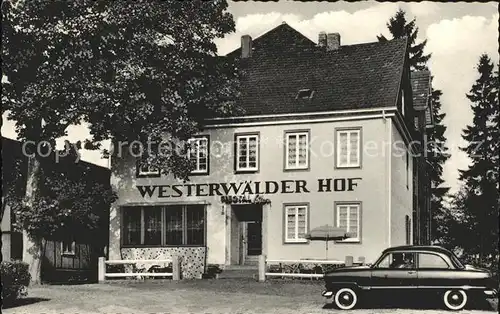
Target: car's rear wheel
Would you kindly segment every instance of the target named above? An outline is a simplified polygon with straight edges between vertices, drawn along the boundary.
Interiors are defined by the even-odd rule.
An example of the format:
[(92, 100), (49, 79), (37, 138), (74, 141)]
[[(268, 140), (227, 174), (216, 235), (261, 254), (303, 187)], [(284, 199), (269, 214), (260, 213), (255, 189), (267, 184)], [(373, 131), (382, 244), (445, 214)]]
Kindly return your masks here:
[(449, 290), (445, 292), (443, 298), (445, 306), (450, 310), (460, 310), (464, 308), (466, 306), (468, 299), (466, 292), (463, 290), (457, 289), (459, 290)]
[(334, 298), (334, 302), (336, 306), (340, 309), (345, 310), (349, 310), (355, 307), (357, 303), (358, 299), (358, 297), (356, 293), (353, 289), (349, 288), (342, 288), (337, 291)]

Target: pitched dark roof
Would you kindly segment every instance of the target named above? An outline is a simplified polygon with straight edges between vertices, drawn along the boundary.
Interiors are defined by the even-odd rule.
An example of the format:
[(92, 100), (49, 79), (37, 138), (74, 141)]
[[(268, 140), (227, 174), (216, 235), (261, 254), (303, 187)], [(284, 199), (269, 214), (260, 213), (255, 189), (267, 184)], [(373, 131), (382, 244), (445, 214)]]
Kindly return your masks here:
[[(245, 115), (279, 114), (333, 111), (339, 110), (395, 106), (405, 64), (407, 42), (405, 38), (387, 41), (347, 46), (341, 46), (338, 50), (328, 52), (318, 47), (303, 49), (267, 49), (255, 50), (253, 55), (249, 58), (240, 60), (243, 71), (241, 95), (238, 103)], [(300, 89), (310, 89), (314, 91), (313, 99), (296, 99), (297, 94)]]
[[(298, 50), (302, 51), (308, 49), (313, 49), (316, 47), (316, 43), (312, 41), (308, 38), (287, 24), (283, 23), (267, 32), (252, 40), (252, 49), (254, 53), (261, 52), (265, 50), (277, 51), (290, 50)], [(241, 54), (241, 48), (234, 50), (226, 55), (230, 57), (239, 57)]]

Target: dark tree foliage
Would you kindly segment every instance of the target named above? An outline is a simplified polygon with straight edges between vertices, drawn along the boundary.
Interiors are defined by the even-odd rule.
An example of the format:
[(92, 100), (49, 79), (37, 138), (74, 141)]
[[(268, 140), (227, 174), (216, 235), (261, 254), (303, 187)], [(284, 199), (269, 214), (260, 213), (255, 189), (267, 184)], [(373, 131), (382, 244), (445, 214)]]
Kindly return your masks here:
[[(226, 59), (218, 57), (214, 40), (234, 30), (234, 22), (227, 10), (227, 1), (185, 1), (29, 0), (4, 0), (2, 6), (2, 113), (15, 122), (18, 137), (22, 142), (33, 141), (35, 146), (45, 140), (54, 149), (56, 139), (66, 135), (68, 126), (89, 123), (92, 140), (84, 144), (87, 149), (100, 149), (101, 140), (110, 139), (115, 143), (138, 140), (145, 142), (148, 137), (156, 141), (166, 134), (185, 152), (186, 146), (183, 141), (203, 128), (203, 118), (231, 114), (237, 97), (238, 83), (236, 67)], [(104, 202), (110, 201), (103, 189), (88, 189), (52, 172), (36, 150), (31, 149), (27, 152), (36, 154), (29, 161), (27, 180), (26, 197), (18, 212), (19, 224), (35, 238), (42, 234), (55, 233), (57, 229), (77, 222), (89, 226), (94, 224), (93, 215), (87, 203), (96, 196), (106, 195)], [(165, 174), (170, 173), (185, 180), (193, 166), (185, 154), (173, 154), (161, 156), (152, 153), (148, 160)], [(82, 210), (69, 213), (70, 201)], [(32, 278), (37, 278), (40, 274), (32, 273)]]
[[(406, 18), (406, 12), (400, 8), (394, 16), (390, 18), (387, 26), (393, 38), (398, 38), (407, 37), (409, 42), (410, 64), (411, 68), (415, 70), (423, 70), (427, 68), (427, 62), (431, 56), (430, 54), (424, 54), (424, 50), (427, 40), (425, 40), (420, 43), (416, 44), (419, 29), (416, 26), (416, 18), (408, 22)], [(385, 41), (388, 39), (382, 34), (377, 37), (379, 41)]]
[[(432, 217), (431, 230), (431, 234), (432, 240), (439, 240), (443, 235), (440, 231), (440, 225), (444, 223), (439, 217), (444, 217), (443, 197), (448, 193), (449, 188), (441, 186), (445, 182), (442, 178), (444, 164), (450, 157), (448, 151), (445, 134), (447, 128), (443, 123), (446, 114), (442, 112), (442, 106), (440, 100), (443, 92), (432, 88), (431, 97), (431, 101), (433, 109), (434, 127), (430, 132), (426, 149), (426, 153), (428, 164), (428, 171), (431, 182), (431, 213)], [(392, 38), (398, 38), (407, 37), (409, 42), (409, 59), (410, 69), (414, 71), (423, 70), (427, 70), (427, 62), (431, 58), (431, 54), (425, 54), (424, 50), (427, 40), (417, 43), (418, 31), (415, 18), (410, 21), (407, 20), (405, 11), (400, 8), (387, 24), (388, 29), (391, 34)], [(380, 42), (388, 39), (383, 35), (376, 36)]]
[[(179, 142), (187, 139), (203, 127), (203, 119), (232, 113), (233, 105), (238, 93), (237, 68), (226, 59), (218, 57), (214, 40), (234, 30), (234, 22), (227, 10), (227, 1), (93, 1), (89, 0), (71, 1), (4, 1), (2, 5), (3, 29), (2, 45), (3, 63), (2, 70), (9, 82), (2, 82), (4, 105), (1, 112), (8, 111), (8, 118), (14, 120), (20, 140), (52, 140), (65, 135), (68, 126), (88, 121), (93, 139), (85, 148), (100, 148), (98, 143), (105, 139), (128, 142), (136, 140), (145, 141), (149, 137), (156, 141), (166, 134)], [(157, 157), (150, 160), (164, 172), (186, 179), (192, 165), (186, 157), (172, 154), (163, 158)]]
[(427, 160), (429, 164), (428, 170), (431, 181), (431, 213), (432, 217), (431, 232), (434, 241), (441, 239), (444, 235), (438, 231), (439, 226), (445, 223), (439, 219), (445, 210), (443, 202), (444, 197), (448, 194), (450, 188), (441, 186), (445, 182), (442, 178), (443, 172), (443, 166), (450, 157), (446, 143), (445, 133), (447, 128), (443, 123), (446, 114), (442, 112), (440, 98), (442, 94), (441, 90), (432, 89), (431, 99), (434, 121), (434, 127), (430, 129), (429, 140), (429, 144), (427, 147)]
[[(54, 157), (41, 159), (40, 184), (39, 193), (33, 205), (29, 209), (23, 200), (24, 196), (14, 193), (8, 193), (8, 199), (11, 204), (16, 221), (15, 227), (19, 230), (27, 230), (34, 238), (56, 238), (60, 239), (72, 237), (84, 243), (91, 239), (93, 234), (107, 227), (107, 220), (110, 204), (116, 200), (116, 196), (109, 186), (109, 173), (103, 168), (84, 162), (75, 163), (77, 151), (68, 145), (68, 154), (56, 163)], [(16, 170), (21, 170), (22, 163), (18, 162)], [(19, 178), (23, 176), (23, 171), (17, 171)], [(10, 189), (16, 189), (15, 184)]]

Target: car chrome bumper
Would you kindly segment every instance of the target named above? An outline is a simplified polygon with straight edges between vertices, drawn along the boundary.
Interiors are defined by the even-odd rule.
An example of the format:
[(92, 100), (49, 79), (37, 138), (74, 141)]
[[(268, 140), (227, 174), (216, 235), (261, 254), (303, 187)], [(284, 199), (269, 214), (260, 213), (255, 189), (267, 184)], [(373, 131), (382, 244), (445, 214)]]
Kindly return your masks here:
[(322, 296), (326, 298), (331, 298), (333, 296), (333, 292), (331, 291), (326, 291), (326, 290), (322, 292)]
[(496, 291), (498, 290), (492, 289), (490, 290), (484, 290), (484, 294), (488, 297), (496, 297), (498, 292)]

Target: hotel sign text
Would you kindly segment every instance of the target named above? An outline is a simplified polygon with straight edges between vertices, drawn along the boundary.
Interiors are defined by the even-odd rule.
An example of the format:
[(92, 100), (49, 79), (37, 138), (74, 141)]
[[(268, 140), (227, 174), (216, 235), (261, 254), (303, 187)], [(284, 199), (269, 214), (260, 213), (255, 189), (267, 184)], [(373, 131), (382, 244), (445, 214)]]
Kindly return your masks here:
[(357, 181), (361, 180), (361, 178), (328, 178), (326, 179), (317, 179), (314, 185), (309, 185), (306, 180), (256, 181), (233, 182), (225, 183), (208, 183), (186, 184), (160, 185), (138, 185), (136, 186), (142, 197), (152, 197), (156, 195), (159, 198), (170, 198), (196, 196), (196, 197), (211, 196), (255, 195), (266, 194), (274, 194), (309, 193), (313, 190), (319, 192), (336, 192), (353, 191), (357, 185)]

